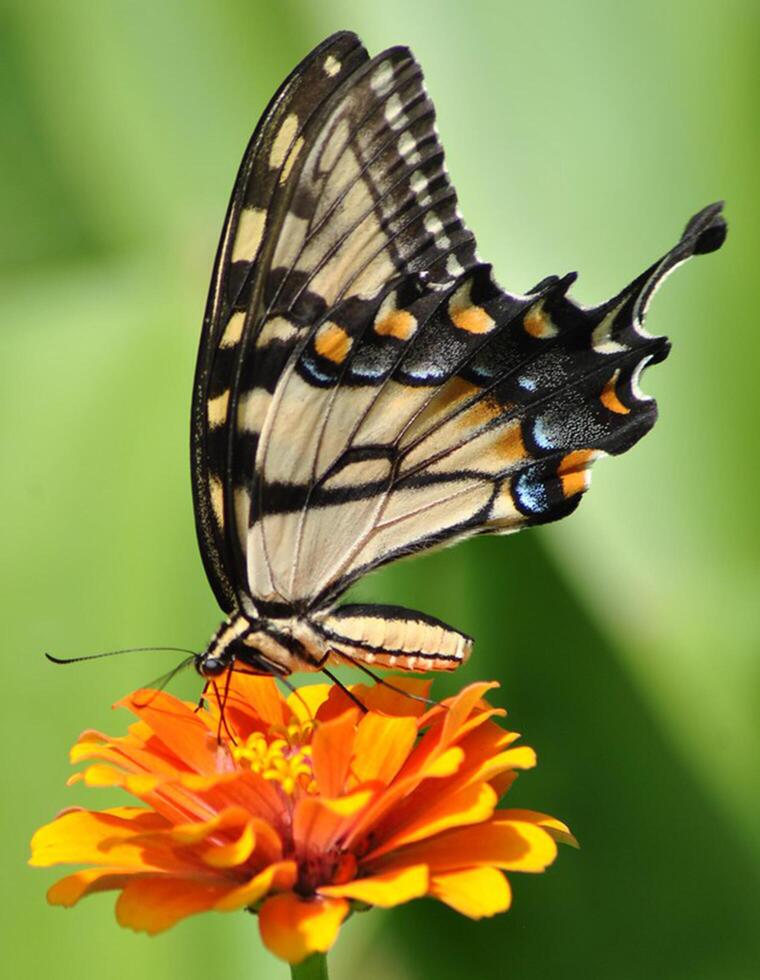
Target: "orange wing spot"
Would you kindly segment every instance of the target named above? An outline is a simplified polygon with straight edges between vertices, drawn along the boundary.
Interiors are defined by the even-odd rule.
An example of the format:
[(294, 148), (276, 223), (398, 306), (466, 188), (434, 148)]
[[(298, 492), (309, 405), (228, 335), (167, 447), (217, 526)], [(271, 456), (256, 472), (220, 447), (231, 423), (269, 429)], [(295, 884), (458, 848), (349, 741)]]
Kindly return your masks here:
[(396, 310), (376, 320), (374, 326), (375, 332), (381, 336), (391, 336), (399, 340), (406, 341), (414, 334), (417, 328), (417, 321), (411, 313), (401, 310)]
[(600, 396), (603, 404), (608, 410), (620, 414), (629, 414), (631, 409), (622, 403), (618, 397), (616, 389), (616, 385), (620, 370), (616, 370), (611, 378), (605, 386)]
[(542, 303), (539, 303), (529, 311), (524, 318), (523, 325), (526, 332), (531, 336), (538, 339), (545, 339), (557, 335), (557, 329), (542, 307)]
[(318, 330), (315, 337), (315, 349), (319, 355), (337, 364), (343, 363), (354, 341), (343, 328), (331, 321), (327, 321)]
[(564, 497), (570, 497), (586, 490), (590, 482), (590, 465), (597, 454), (592, 450), (580, 450), (569, 453), (563, 457), (557, 471), (561, 481)]
[(458, 328), (470, 333), (477, 334), (487, 333), (494, 328), (495, 322), (482, 307), (475, 306), (471, 306), (467, 308), (451, 312), (451, 318), (453, 322)]
[(495, 322), (488, 314), (485, 309), (472, 303), (471, 296), (472, 281), (467, 281), (455, 292), (449, 302), (449, 316), (456, 327), (470, 333), (477, 334), (487, 333), (494, 328)]

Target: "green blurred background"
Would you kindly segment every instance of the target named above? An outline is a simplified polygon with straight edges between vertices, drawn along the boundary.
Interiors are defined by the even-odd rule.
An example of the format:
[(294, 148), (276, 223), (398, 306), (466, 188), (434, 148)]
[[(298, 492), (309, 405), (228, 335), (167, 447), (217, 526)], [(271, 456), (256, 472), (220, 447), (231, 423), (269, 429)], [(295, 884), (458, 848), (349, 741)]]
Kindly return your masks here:
[[(540, 3), (316, 2), (5, 0), (0, 7), (0, 188), (2, 288), (2, 587), (7, 632), (4, 644), (3, 965), (11, 977), (284, 977), (287, 970), (261, 950), (254, 921), (244, 915), (206, 914), (151, 940), (116, 927), (111, 896), (95, 896), (71, 913), (46, 907), (43, 890), (57, 875), (24, 867), (31, 831), (67, 804), (108, 805), (112, 797), (66, 788), (68, 746), (85, 726), (123, 731), (127, 717), (110, 713), (110, 702), (175, 663), (173, 655), (145, 654), (63, 670), (43, 661), (43, 649), (69, 655), (149, 642), (203, 647), (219, 618), (196, 551), (186, 454), (191, 381), (212, 256), (239, 157), (262, 108), (285, 74), (322, 37), (341, 27), (359, 31), (372, 53), (397, 41), (410, 44), (424, 66), (464, 213), (505, 286), (522, 290), (549, 273), (581, 271), (574, 295), (588, 303), (608, 297), (675, 241), (689, 215), (716, 198), (727, 198), (731, 232), (725, 249), (678, 272), (653, 303), (649, 327), (673, 337), (673, 357), (645, 379), (663, 414), (654, 433), (626, 457), (597, 466), (594, 490), (574, 518), (512, 538), (477, 541), (385, 571), (360, 586), (363, 598), (397, 601), (441, 616), (478, 637), (476, 654), (457, 680), (498, 677), (514, 725), (539, 752), (539, 769), (521, 778), (510, 799), (566, 818), (583, 843), (541, 877), (513, 876), (515, 905), (508, 915), (474, 924), (429, 901), (352, 919), (332, 956), (334, 977), (674, 978), (736, 980), (760, 974), (760, 707), (757, 417), (757, 303), (760, 8), (755, 0)], [(191, 676), (177, 690), (197, 689)]]

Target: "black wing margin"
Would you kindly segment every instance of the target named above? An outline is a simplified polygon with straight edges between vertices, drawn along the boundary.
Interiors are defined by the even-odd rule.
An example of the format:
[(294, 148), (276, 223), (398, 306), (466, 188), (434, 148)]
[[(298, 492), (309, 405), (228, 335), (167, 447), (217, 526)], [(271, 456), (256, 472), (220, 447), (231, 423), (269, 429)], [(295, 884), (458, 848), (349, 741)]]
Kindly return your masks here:
[(342, 31), (326, 39), (297, 66), (274, 95), (251, 137), (238, 172), (218, 247), (204, 319), (195, 376), (191, 417), (191, 470), (197, 537), (206, 573), (221, 608), (227, 613), (236, 607), (239, 592), (234, 549), (240, 546), (225, 519), (227, 452), (226, 426), (215, 425), (213, 403), (226, 389), (214, 391), (214, 378), (230, 374), (235, 352), (234, 336), (243, 331), (243, 323), (250, 303), (258, 253), (264, 240), (266, 224), (271, 220), (268, 209), (282, 173), (282, 164), (295, 138), (287, 122), (290, 117), (301, 120), (311, 118), (324, 101), (368, 56), (356, 34)]

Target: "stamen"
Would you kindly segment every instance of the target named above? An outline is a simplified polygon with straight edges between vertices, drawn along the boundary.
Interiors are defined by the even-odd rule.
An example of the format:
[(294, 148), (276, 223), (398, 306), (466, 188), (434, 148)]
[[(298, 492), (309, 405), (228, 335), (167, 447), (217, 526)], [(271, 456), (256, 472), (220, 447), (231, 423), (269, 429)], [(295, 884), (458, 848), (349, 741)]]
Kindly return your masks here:
[(266, 734), (259, 732), (252, 733), (242, 745), (232, 746), (232, 754), (237, 762), (247, 764), (251, 770), (267, 780), (278, 783), (286, 795), (293, 795), (298, 787), (309, 794), (317, 791), (313, 775), (310, 743), (314, 727), (311, 722), (292, 722), (286, 726), (272, 726)]

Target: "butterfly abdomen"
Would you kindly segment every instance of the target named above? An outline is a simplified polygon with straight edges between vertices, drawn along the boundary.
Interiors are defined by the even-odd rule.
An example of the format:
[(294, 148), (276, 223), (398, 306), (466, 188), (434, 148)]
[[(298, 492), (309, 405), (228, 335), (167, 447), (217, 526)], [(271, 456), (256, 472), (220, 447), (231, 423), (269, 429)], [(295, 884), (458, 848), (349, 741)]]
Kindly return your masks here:
[(472, 646), (472, 639), (435, 618), (402, 607), (374, 605), (347, 605), (320, 619), (315, 626), (334, 653), (331, 660), (336, 663), (359, 662), (371, 666), (421, 672), (433, 670), (453, 670), (468, 659)]

